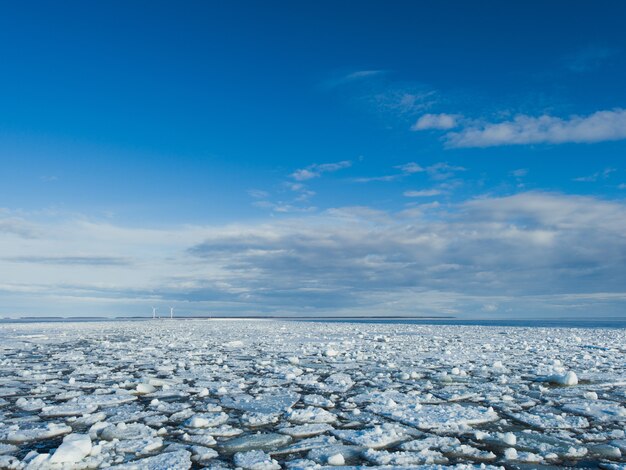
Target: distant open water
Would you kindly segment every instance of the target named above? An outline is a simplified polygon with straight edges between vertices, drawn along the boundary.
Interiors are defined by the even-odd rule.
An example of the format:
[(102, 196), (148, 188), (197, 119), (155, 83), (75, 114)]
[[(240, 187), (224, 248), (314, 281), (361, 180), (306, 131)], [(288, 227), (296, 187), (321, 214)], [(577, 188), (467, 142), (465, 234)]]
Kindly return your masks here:
[(621, 329), (626, 328), (626, 320), (561, 320), (557, 319), (553, 320), (467, 320), (445, 319), (442, 320), (422, 319), (303, 319), (297, 321), (315, 321), (336, 322), (359, 323), (389, 323), (406, 324), (429, 325), (462, 325), (483, 326), (506, 327), (526, 327), (549, 328), (598, 328)]
[[(615, 329), (626, 329), (626, 320), (611, 320), (607, 319), (589, 320), (566, 320), (558, 319), (538, 320), (534, 319), (522, 320), (509, 320), (505, 319), (497, 320), (426, 319), (396, 318), (316, 318), (315, 317), (298, 319), (292, 318), (283, 319), (272, 317), (271, 320), (286, 321), (315, 322), (342, 323), (406, 324), (425, 325), (460, 325), (506, 327), (567, 328), (592, 328)], [(41, 318), (0, 319), (0, 324), (21, 323), (29, 323), (98, 322), (143, 321), (152, 321), (152, 318), (98, 318), (92, 319), (81, 317), (83, 318), (53, 318), (49, 319)], [(179, 318), (177, 320), (193, 320), (194, 318)], [(197, 320), (203, 320), (212, 321), (208, 318), (197, 318)], [(257, 319), (269, 319), (264, 316)], [(226, 318), (215, 318), (221, 320)]]

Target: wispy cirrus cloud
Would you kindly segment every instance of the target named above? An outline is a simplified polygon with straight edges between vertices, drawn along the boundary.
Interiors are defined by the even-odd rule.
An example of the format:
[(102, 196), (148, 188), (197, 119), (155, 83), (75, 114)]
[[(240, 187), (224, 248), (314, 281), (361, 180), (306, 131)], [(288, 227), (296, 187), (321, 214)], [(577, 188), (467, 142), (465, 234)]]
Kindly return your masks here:
[(420, 173), (426, 171), (422, 166), (414, 162), (410, 162), (405, 164), (394, 167), (402, 171), (403, 174), (409, 174)]
[(563, 118), (547, 115), (534, 116), (524, 115), (519, 115), (511, 120), (499, 122), (470, 121), (463, 123), (459, 131), (445, 133), (443, 139), (448, 148), (480, 147), (478, 148), (512, 145), (547, 144), (580, 143), (593, 143), (626, 139), (626, 109), (617, 108), (612, 110), (598, 111), (592, 114), (585, 116), (574, 115), (567, 118)]
[(379, 77), (387, 73), (387, 70), (373, 69), (367, 69), (363, 70), (357, 70), (326, 81), (323, 83), (323, 87), (329, 89), (359, 81), (372, 78)]
[(301, 169), (296, 170), (289, 176), (296, 181), (304, 181), (320, 177), (322, 174), (335, 172), (339, 170), (351, 167), (353, 163), (349, 160), (339, 161), (341, 162), (318, 164), (313, 164)]
[(393, 167), (401, 172), (379, 176), (354, 178), (352, 181), (360, 183), (381, 182), (389, 182), (398, 180), (417, 173), (427, 173), (432, 180), (444, 180), (452, 177), (458, 172), (466, 171), (465, 167), (451, 165), (446, 162), (439, 162), (424, 167), (414, 162), (411, 162)]
[(426, 172), (427, 170), (421, 166), (414, 162), (410, 162), (405, 164), (396, 166), (393, 168), (401, 171), (397, 173), (379, 176), (365, 177), (358, 177), (353, 179), (354, 182), (362, 183), (379, 182), (387, 182), (396, 181), (410, 175), (417, 173)]
[(264, 190), (255, 189), (251, 189), (247, 191), (249, 192), (248, 193), (252, 198), (257, 199), (266, 199), (270, 196), (268, 192)]
[(431, 197), (443, 194), (443, 191), (439, 189), (424, 189), (422, 190), (409, 190), (404, 192), (403, 195), (406, 197), (414, 198), (425, 197)]
[(253, 206), (271, 211), (277, 213), (313, 212), (318, 209), (309, 203), (309, 200), (317, 194), (307, 186), (308, 181), (318, 178), (327, 173), (332, 173), (352, 166), (352, 160), (344, 160), (337, 162), (317, 164), (312, 164), (304, 168), (297, 169), (287, 176), (289, 178), (280, 185), (280, 193), (285, 197), (285, 190), (290, 195), (286, 197), (280, 198), (273, 197), (268, 191), (256, 189), (248, 190), (248, 194), (254, 199)]
[(327, 90), (340, 91), (344, 96), (352, 99), (355, 104), (363, 106), (369, 111), (389, 121), (414, 119), (417, 114), (425, 112), (439, 100), (438, 92), (429, 85), (415, 81), (402, 81), (397, 79), (391, 71), (376, 69), (365, 69), (355, 71), (327, 81), (323, 83), (323, 88)]
[(42, 175), (41, 177), (40, 175), (40, 180), (44, 182), (54, 182), (59, 180), (59, 177), (55, 175)]
[(617, 170), (614, 168), (606, 168), (601, 171), (596, 172), (590, 175), (574, 178), (573, 182), (574, 181), (579, 182), (595, 182), (601, 179), (606, 179)]
[(445, 180), (455, 176), (456, 173), (468, 170), (464, 167), (456, 165), (452, 165), (446, 162), (440, 162), (426, 167), (426, 171), (433, 180)]
[(268, 209), (276, 213), (300, 213), (313, 212), (317, 210), (317, 207), (314, 206), (298, 204), (296, 206), (295, 202), (302, 202), (305, 200), (298, 196), (293, 203), (285, 202), (282, 201), (274, 202), (268, 200), (264, 200), (256, 201), (252, 204), (256, 207), (264, 209)]
[(388, 182), (395, 181), (402, 178), (407, 175), (401, 173), (386, 175), (379, 176), (365, 177), (361, 177), (353, 178), (352, 181), (359, 183), (382, 182)]

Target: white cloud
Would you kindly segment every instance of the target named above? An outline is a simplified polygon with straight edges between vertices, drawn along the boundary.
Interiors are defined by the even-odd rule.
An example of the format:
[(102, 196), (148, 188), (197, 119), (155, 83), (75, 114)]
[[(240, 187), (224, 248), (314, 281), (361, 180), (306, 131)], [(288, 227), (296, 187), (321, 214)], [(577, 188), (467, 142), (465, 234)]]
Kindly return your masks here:
[(465, 167), (451, 165), (445, 162), (440, 162), (424, 167), (414, 162), (411, 162), (393, 167), (401, 171), (399, 173), (381, 176), (353, 178), (353, 181), (358, 183), (381, 182), (386, 182), (395, 181), (417, 173), (427, 173), (431, 179), (441, 181), (453, 177), (457, 172), (466, 171)]
[(344, 77), (344, 81), (350, 81), (370, 77), (380, 75), (386, 72), (383, 70), (361, 70), (349, 74)]
[(7, 234), (23, 238), (35, 238), (42, 235), (36, 226), (20, 217), (16, 217), (11, 215), (5, 217), (1, 217), (3, 211), (0, 211), (0, 234)]
[(435, 180), (442, 180), (450, 178), (454, 176), (456, 172), (461, 172), (466, 171), (466, 168), (459, 166), (451, 165), (445, 162), (441, 162), (434, 164), (427, 167), (426, 170), (430, 177)]
[(309, 169), (299, 169), (295, 171), (291, 175), (292, 178), (298, 181), (303, 181), (314, 178), (315, 178), (321, 175), (319, 173)]
[(321, 164), (314, 164), (302, 169), (299, 169), (293, 172), (290, 176), (297, 181), (304, 181), (319, 177), (324, 173), (334, 172), (343, 169), (348, 168), (352, 166), (352, 162), (348, 160), (338, 162)]
[(387, 72), (384, 70), (379, 70), (371, 69), (369, 70), (361, 70), (349, 73), (345, 75), (324, 82), (322, 85), (323, 88), (330, 89), (343, 85), (364, 80), (367, 79), (383, 75)]
[(355, 178), (352, 180), (359, 183), (380, 182), (387, 182), (396, 181), (414, 173), (426, 172), (427, 170), (414, 162), (411, 162), (393, 167), (400, 170), (400, 173), (393, 174), (380, 176), (368, 177), (363, 177)]
[(397, 166), (394, 168), (400, 169), (403, 173), (408, 174), (410, 174), (422, 172), (426, 171), (423, 167), (418, 164), (414, 162), (410, 162), (405, 164)]
[[(274, 202), (266, 200), (262, 200), (260, 201), (256, 201), (252, 204), (256, 207), (269, 210), (276, 213), (297, 213), (314, 212), (318, 209), (313, 206), (307, 206), (297, 205), (282, 201)], [(297, 197), (296, 197), (294, 202), (305, 202), (311, 195), (304, 193)]]
[(352, 162), (347, 160), (334, 163), (319, 164), (313, 165), (319, 173), (330, 172), (334, 172), (352, 166)]
[(379, 182), (387, 182), (396, 181), (406, 175), (403, 174), (391, 174), (393, 175), (388, 175), (369, 177), (362, 177), (354, 178), (352, 181), (360, 183)]
[[(534, 192), (505, 197), (486, 197), (420, 210), (393, 212), (361, 207), (343, 207), (319, 213), (303, 213), (248, 223), (207, 226), (182, 226), (165, 229), (141, 229), (79, 219), (38, 221), (21, 220), (41, 236), (24, 240), (12, 230), (0, 232), (0, 246), (12, 259), (0, 259), (0, 315), (73, 313), (148, 314), (154, 301), (178, 305), (186, 312), (291, 313), (395, 314), (456, 312), (460, 315), (483, 311), (486, 305), (498, 305), (498, 313), (512, 309), (518, 315), (579, 309), (581, 305), (598, 313), (624, 316), (626, 297), (626, 203), (590, 197)], [(0, 227), (11, 214), (0, 214)]]
[(364, 98), (371, 103), (377, 111), (383, 114), (390, 113), (411, 118), (415, 115), (424, 111), (436, 103), (437, 95), (435, 91), (421, 87), (408, 88), (400, 87), (388, 87), (378, 92)]
[(259, 199), (265, 199), (269, 197), (269, 193), (267, 191), (255, 189), (250, 189), (249, 191), (248, 189), (248, 193), (252, 198)]
[(425, 190), (409, 190), (404, 192), (403, 195), (407, 197), (413, 197), (411, 198), (420, 197), (430, 197), (440, 195), (443, 193), (441, 190), (435, 189), (427, 189)]
[(597, 172), (587, 176), (574, 178), (574, 181), (579, 182), (595, 182), (599, 179), (608, 179), (609, 175), (617, 170), (613, 168), (605, 168), (604, 170)]
[(44, 175), (40, 177), (40, 180), (44, 182), (53, 182), (58, 180), (59, 179), (58, 176), (54, 175)]
[(413, 131), (429, 130), (433, 129), (438, 130), (446, 130), (451, 129), (457, 126), (457, 120), (460, 116), (443, 113), (439, 114), (423, 114), (411, 128)]
[(568, 143), (590, 143), (626, 139), (626, 109), (617, 108), (612, 110), (599, 111), (587, 116), (579, 116), (575, 115), (565, 119), (547, 115), (543, 115), (536, 117), (525, 115), (518, 115), (513, 120), (495, 123), (483, 122), (476, 122), (470, 123), (458, 132), (448, 132), (444, 137), (448, 147), (487, 147), (507, 145), (517, 145), (549, 143), (553, 144)]

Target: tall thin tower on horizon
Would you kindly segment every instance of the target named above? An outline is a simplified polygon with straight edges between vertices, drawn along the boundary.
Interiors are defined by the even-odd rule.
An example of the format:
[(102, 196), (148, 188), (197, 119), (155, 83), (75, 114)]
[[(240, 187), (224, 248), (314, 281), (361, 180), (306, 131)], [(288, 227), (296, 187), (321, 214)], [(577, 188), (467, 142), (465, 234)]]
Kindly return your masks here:
[(173, 319), (174, 311), (174, 307), (170, 307), (170, 319)]
[(156, 313), (158, 309), (157, 308), (153, 306), (152, 309), (152, 318), (155, 319), (156, 319)]

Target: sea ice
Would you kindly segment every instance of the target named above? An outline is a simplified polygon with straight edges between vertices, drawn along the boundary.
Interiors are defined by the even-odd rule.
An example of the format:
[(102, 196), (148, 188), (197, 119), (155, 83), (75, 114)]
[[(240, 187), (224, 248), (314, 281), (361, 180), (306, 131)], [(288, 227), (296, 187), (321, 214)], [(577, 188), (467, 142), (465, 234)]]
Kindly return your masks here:
[(380, 426), (358, 430), (336, 430), (332, 432), (336, 437), (353, 444), (363, 446), (374, 449), (379, 449), (395, 445), (410, 438), (400, 427), (387, 423)]
[(337, 416), (336, 415), (324, 409), (311, 406), (300, 409), (294, 409), (287, 415), (287, 419), (291, 422), (300, 424), (307, 423), (331, 423), (337, 420)]
[(69, 434), (63, 438), (63, 442), (50, 457), (49, 462), (54, 464), (59, 463), (67, 463), (69, 464), (78, 462), (88, 456), (92, 449), (92, 443), (89, 435), (81, 434)]
[(280, 470), (280, 464), (264, 452), (259, 450), (252, 450), (245, 452), (240, 452), (234, 455), (234, 462), (236, 466), (241, 468), (244, 470)]
[(110, 467), (119, 470), (161, 470), (168, 469), (185, 470), (191, 468), (191, 453), (186, 450), (178, 450), (176, 451), (163, 453), (155, 456), (144, 458), (123, 464)]
[(197, 320), (161, 321), (0, 324), (0, 468), (30, 470), (117, 468), (128, 469), (242, 468), (329, 469), (489, 469), (501, 464), (513, 469), (574, 467), (624, 469), (626, 450), (626, 350), (623, 330), (429, 325), (402, 323), (370, 323)]
[(257, 433), (238, 437), (228, 440), (221, 444), (221, 448), (227, 453), (244, 452), (250, 450), (270, 450), (287, 444), (291, 441), (291, 437), (282, 434), (270, 433)]

